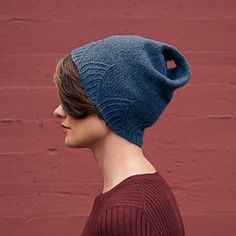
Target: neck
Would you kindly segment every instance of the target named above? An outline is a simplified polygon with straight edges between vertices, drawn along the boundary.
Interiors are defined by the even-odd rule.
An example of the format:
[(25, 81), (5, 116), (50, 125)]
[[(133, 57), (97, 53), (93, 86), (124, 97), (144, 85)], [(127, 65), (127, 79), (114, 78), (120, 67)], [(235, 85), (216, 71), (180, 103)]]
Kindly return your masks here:
[(96, 160), (98, 166), (101, 171), (103, 177), (104, 183), (103, 192), (108, 191), (120, 182), (131, 175), (147, 173), (152, 173), (156, 171), (154, 167), (146, 158), (143, 153), (142, 148), (137, 145), (133, 144), (117, 135), (112, 133), (103, 140), (92, 147), (92, 151)]

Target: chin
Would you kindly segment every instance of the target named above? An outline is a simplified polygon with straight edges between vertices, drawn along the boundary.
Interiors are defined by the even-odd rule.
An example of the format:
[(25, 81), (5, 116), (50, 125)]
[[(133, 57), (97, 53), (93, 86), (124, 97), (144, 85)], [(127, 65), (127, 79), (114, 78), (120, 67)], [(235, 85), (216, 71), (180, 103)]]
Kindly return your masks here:
[(78, 142), (72, 142), (68, 140), (65, 140), (65, 144), (67, 147), (74, 148), (87, 148), (90, 146), (86, 143), (81, 141), (82, 142), (76, 141)]

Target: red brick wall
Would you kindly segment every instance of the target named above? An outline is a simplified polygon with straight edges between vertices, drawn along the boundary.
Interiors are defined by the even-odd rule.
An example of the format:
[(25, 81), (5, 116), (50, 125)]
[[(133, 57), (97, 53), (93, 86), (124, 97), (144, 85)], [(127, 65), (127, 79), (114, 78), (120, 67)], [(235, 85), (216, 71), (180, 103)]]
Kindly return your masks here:
[(73, 48), (83, 43), (103, 37), (109, 34), (139, 34), (172, 44), (182, 50), (189, 60), (192, 67), (192, 78), (188, 85), (175, 93), (174, 98), (158, 122), (145, 132), (144, 147), (145, 154), (167, 180), (173, 189), (183, 216), (187, 236), (227, 236), (236, 235), (236, 171), (236, 133), (236, 99), (235, 86), (236, 68), (235, 19), (236, 5), (234, 0), (224, 1), (188, 0), (180, 1), (128, 0), (110, 1), (106, 0), (92, 1), (87, 0), (55, 1), (31, 1), (27, 0), (17, 1), (9, 0), (0, 2), (1, 51), (0, 76), (0, 134), (0, 236), (55, 235), (59, 236), (79, 234), (90, 212), (95, 195), (102, 190), (102, 178), (91, 153), (88, 149), (72, 150), (64, 145), (64, 135), (61, 130), (60, 122), (53, 117), (53, 112), (58, 104), (57, 92), (52, 79), (56, 62)]

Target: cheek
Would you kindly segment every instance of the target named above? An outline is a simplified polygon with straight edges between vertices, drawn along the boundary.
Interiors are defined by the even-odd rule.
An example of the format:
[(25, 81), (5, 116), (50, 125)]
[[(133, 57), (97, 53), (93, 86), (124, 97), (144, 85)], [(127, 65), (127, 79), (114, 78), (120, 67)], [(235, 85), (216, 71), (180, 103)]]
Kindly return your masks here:
[(108, 130), (106, 126), (99, 120), (97, 119), (89, 118), (80, 122), (76, 125), (76, 129), (73, 131), (76, 133), (76, 137), (80, 139), (84, 139), (95, 140), (99, 139), (103, 137), (107, 134)]

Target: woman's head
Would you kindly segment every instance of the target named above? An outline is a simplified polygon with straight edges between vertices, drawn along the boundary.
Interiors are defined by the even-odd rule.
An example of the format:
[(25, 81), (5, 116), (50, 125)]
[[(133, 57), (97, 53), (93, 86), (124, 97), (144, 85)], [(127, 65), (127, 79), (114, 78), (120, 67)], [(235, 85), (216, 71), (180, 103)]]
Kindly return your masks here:
[(62, 119), (62, 124), (70, 129), (63, 129), (66, 133), (66, 144), (71, 147), (88, 147), (94, 143), (100, 140), (110, 131), (106, 125), (104, 119), (96, 107), (86, 95), (79, 77), (79, 72), (76, 66), (72, 60), (70, 55), (68, 54), (61, 59), (56, 66), (56, 68), (53, 79), (56, 86), (58, 90), (58, 94), (60, 102), (60, 104), (54, 111), (54, 115), (58, 118)]
[[(175, 47), (166, 43), (136, 35), (112, 35), (105, 38), (85, 44), (73, 49), (68, 56), (64, 58), (58, 63), (55, 75), (55, 80), (59, 91), (59, 95), (63, 109), (76, 120), (89, 114), (95, 114), (100, 118), (104, 120), (111, 130), (119, 136), (128, 141), (141, 147), (143, 144), (144, 129), (153, 125), (159, 118), (172, 98), (175, 90), (183, 86), (189, 81), (191, 73), (190, 65), (184, 55)], [(167, 61), (173, 60), (176, 66), (175, 68), (167, 68)]]

